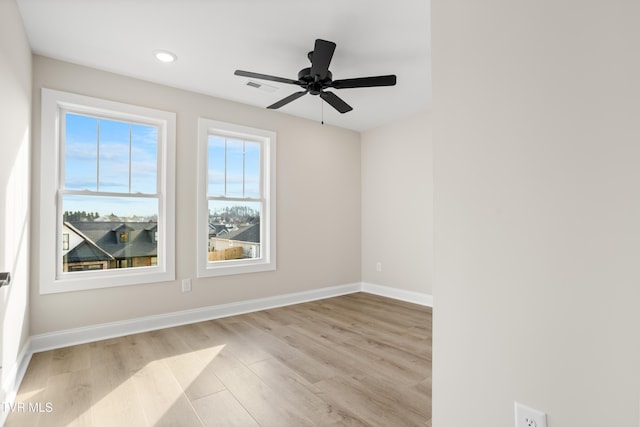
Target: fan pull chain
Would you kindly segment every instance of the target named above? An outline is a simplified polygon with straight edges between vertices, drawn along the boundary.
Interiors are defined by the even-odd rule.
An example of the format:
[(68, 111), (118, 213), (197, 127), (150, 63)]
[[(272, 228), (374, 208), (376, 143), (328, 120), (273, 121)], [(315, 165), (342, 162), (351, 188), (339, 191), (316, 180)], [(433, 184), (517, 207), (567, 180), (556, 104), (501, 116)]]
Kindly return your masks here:
[(321, 99), (321, 124), (324, 125), (324, 101), (325, 100)]

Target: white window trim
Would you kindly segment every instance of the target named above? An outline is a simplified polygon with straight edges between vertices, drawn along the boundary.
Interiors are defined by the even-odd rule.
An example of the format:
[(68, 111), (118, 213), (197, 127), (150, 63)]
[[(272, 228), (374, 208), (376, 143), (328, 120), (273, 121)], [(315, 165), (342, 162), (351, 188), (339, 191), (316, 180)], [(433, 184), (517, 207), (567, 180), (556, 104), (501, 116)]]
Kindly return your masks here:
[[(197, 202), (197, 277), (209, 277), (276, 270), (276, 132), (212, 120), (204, 118), (198, 118), (198, 171)], [(208, 169), (208, 137), (211, 132), (241, 139), (254, 140), (258, 139), (263, 145), (261, 160), (262, 193), (266, 203), (262, 214), (261, 223), (268, 226), (261, 226), (261, 257), (257, 259), (229, 260), (218, 262), (208, 262), (208, 247), (209, 219), (207, 189)]]
[[(39, 262), (40, 268), (40, 293), (45, 294), (168, 281), (175, 280), (175, 163), (176, 141), (176, 113), (169, 112), (43, 88), (41, 94), (41, 158)], [(85, 271), (59, 275), (57, 269), (61, 254), (57, 247), (62, 224), (57, 215), (58, 191), (61, 178), (60, 162), (61, 149), (60, 132), (61, 114), (63, 110), (133, 121), (151, 123), (158, 126), (160, 135), (159, 141), (161, 146), (158, 155), (159, 172), (158, 193), (162, 195), (159, 199), (159, 219), (158, 228), (164, 238), (162, 244), (158, 246), (158, 266), (96, 271)]]

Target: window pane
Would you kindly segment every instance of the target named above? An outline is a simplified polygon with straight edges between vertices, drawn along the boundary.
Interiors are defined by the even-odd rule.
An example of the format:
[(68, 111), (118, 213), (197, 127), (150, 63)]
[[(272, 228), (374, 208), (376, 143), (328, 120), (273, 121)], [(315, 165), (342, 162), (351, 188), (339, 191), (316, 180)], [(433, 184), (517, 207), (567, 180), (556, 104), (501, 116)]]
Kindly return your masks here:
[(91, 190), (95, 191), (97, 188), (97, 158), (98, 120), (94, 118), (67, 113), (65, 116), (66, 127), (65, 128), (65, 171), (64, 186), (67, 189), (78, 190)]
[(260, 230), (261, 202), (240, 202), (208, 201), (209, 213), (208, 260), (214, 262), (237, 259), (261, 258), (261, 234)]
[(245, 175), (244, 179), (245, 183), (245, 197), (254, 198), (260, 198), (261, 194), (260, 187), (260, 144), (255, 142), (245, 142)]
[(244, 197), (243, 183), (244, 169), (244, 145), (243, 141), (230, 139), (227, 139), (226, 148), (226, 197)]
[(158, 129), (152, 126), (136, 125), (132, 125), (131, 156), (131, 193), (138, 193), (155, 194), (157, 191), (157, 162), (158, 140)]
[(100, 123), (99, 166), (99, 191), (116, 192), (129, 192), (129, 161), (130, 139), (130, 124), (126, 123), (102, 119)]
[(208, 141), (208, 196), (225, 196), (225, 139), (219, 136), (209, 134)]
[[(65, 195), (63, 199), (63, 218), (62, 237), (64, 243), (62, 268), (64, 272), (97, 269), (132, 268), (151, 266), (158, 254), (157, 234), (158, 230), (158, 199), (141, 198)], [(63, 237), (67, 233), (69, 238)]]

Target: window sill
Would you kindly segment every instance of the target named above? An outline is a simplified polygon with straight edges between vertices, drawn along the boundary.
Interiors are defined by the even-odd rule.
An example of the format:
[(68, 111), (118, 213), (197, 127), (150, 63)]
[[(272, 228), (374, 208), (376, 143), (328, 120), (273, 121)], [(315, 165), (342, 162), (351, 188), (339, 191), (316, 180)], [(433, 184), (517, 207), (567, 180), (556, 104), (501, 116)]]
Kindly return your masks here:
[(88, 290), (106, 288), (155, 283), (175, 280), (175, 274), (173, 271), (169, 272), (164, 272), (155, 267), (136, 267), (135, 271), (126, 269), (118, 271), (112, 270), (109, 275), (105, 275), (104, 272), (75, 272), (70, 276), (66, 275), (61, 278), (48, 282), (44, 282), (40, 284), (40, 294), (49, 294)]
[(227, 261), (218, 261), (214, 263), (207, 263), (206, 266), (199, 268), (197, 278), (224, 276), (231, 275), (251, 273), (263, 272), (276, 270), (275, 262), (271, 262), (263, 260), (231, 260)]

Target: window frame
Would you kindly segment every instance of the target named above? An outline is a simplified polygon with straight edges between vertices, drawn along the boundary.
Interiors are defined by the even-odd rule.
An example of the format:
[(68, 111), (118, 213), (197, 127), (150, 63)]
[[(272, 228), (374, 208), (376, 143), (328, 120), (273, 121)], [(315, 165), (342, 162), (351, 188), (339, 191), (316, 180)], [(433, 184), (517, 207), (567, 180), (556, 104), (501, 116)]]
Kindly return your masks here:
[[(41, 88), (41, 157), (40, 198), (40, 261), (40, 294), (46, 294), (169, 281), (175, 280), (175, 163), (176, 141), (176, 113), (165, 111), (50, 89)], [(158, 266), (74, 272), (61, 272), (62, 252), (61, 239), (63, 220), (61, 211), (64, 165), (63, 116), (67, 113), (83, 114), (105, 119), (152, 125), (158, 129), (157, 174), (158, 224), (161, 240), (158, 244)], [(131, 197), (137, 197), (133, 192)]]
[[(276, 140), (276, 132), (199, 117), (198, 122), (198, 174), (197, 197), (197, 277), (211, 277), (268, 271), (276, 270)], [(210, 262), (208, 258), (209, 230), (208, 159), (208, 140), (210, 134), (261, 143), (260, 170), (261, 199), (239, 198), (227, 198), (231, 201), (260, 201), (262, 205), (260, 224), (261, 241), (260, 246), (260, 258), (218, 261)]]

